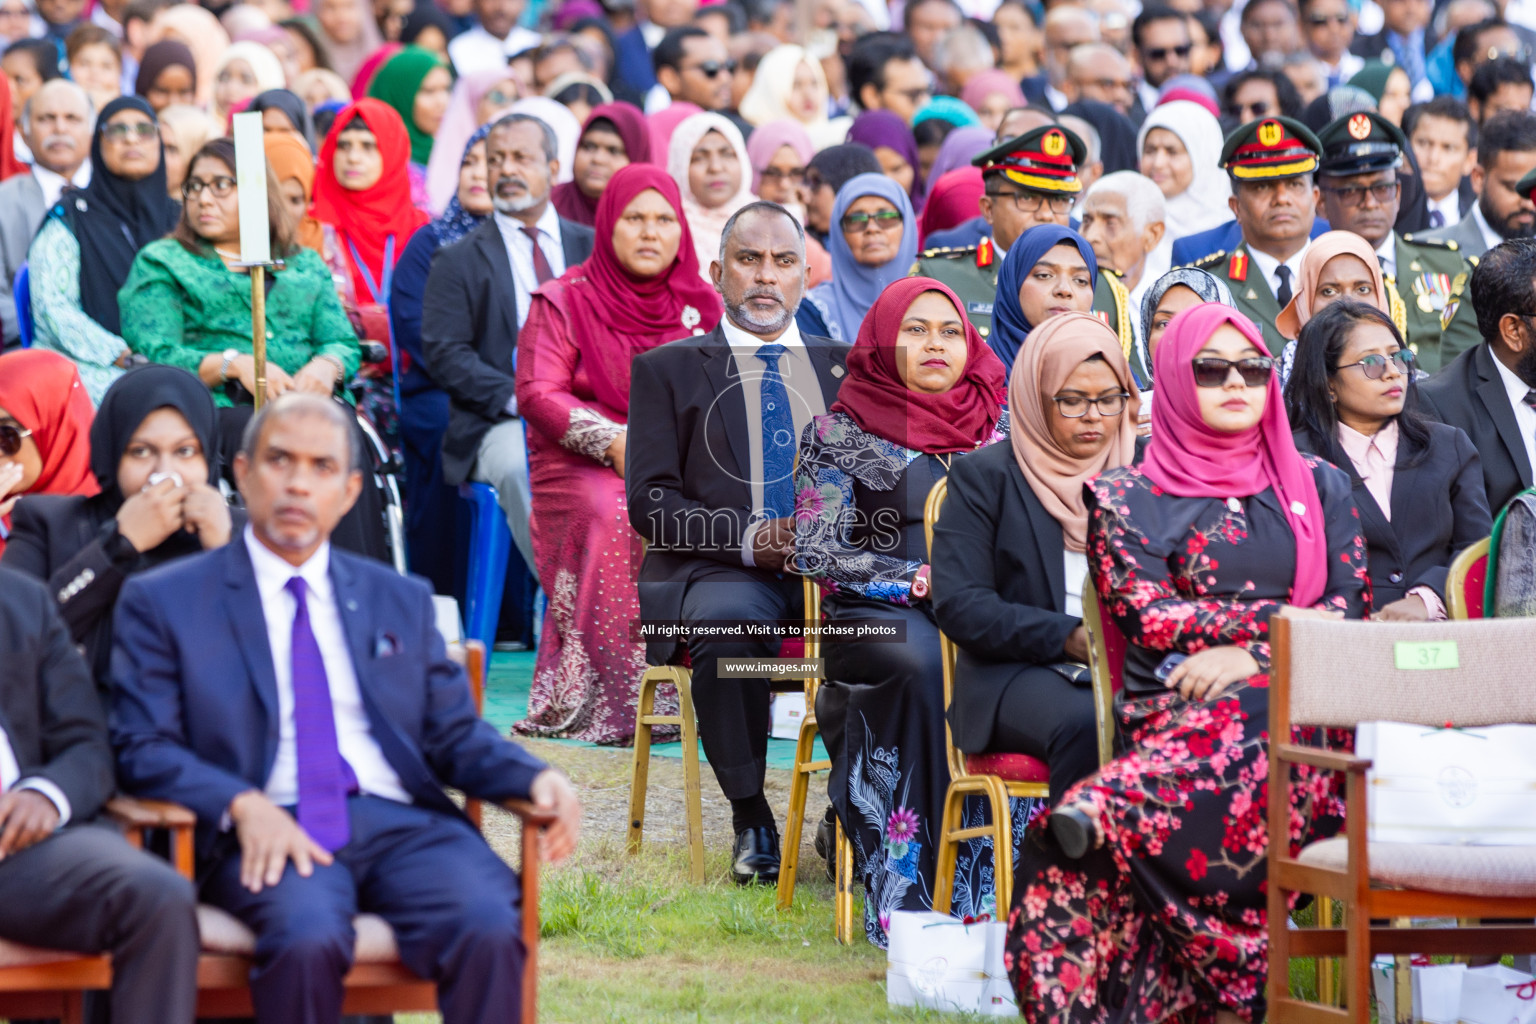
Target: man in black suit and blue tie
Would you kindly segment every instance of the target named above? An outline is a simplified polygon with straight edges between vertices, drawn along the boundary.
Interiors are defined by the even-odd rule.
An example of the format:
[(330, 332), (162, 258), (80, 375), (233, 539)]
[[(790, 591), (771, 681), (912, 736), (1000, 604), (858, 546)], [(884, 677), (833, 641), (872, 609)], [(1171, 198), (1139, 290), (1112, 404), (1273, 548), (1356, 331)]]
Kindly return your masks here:
[(329, 535), (362, 487), (349, 413), (316, 396), (290, 395), (269, 404), (251, 420), (234, 467), (250, 519), (241, 541), (133, 578), (119, 597), (113, 650), (113, 736), (121, 786), (130, 793), (182, 803), (197, 813), (198, 868), (203, 898), (242, 919), (258, 936), (251, 990), (259, 1024), (337, 1024), (354, 946), (353, 915), (376, 912), (392, 925), (404, 965), (437, 982), (445, 1024), (516, 1020), (523, 961), (516, 878), (448, 797), (445, 786), (491, 801), (530, 800), (559, 819), (547, 832), (546, 856), (561, 860), (575, 844), (581, 807), (569, 783), (477, 718), (467, 681), (436, 632), (428, 586), (330, 547)]

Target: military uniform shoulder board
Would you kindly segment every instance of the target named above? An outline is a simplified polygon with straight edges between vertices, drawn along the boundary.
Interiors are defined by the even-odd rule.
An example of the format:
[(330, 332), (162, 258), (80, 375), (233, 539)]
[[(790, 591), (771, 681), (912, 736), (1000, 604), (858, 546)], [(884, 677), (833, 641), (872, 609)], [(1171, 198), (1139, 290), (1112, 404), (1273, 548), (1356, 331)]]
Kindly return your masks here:
[(1440, 240), (1423, 237), (1416, 234), (1405, 235), (1403, 240), (1416, 246), (1446, 249), (1452, 252), (1459, 252), (1459, 243), (1452, 239)]
[(1218, 263), (1227, 256), (1226, 250), (1219, 250), (1202, 257), (1185, 266), (1203, 269)]
[(926, 259), (935, 258), (944, 258), (951, 259), (970, 254), (975, 250), (976, 246), (966, 247), (941, 247), (929, 249), (920, 253), (920, 258)]

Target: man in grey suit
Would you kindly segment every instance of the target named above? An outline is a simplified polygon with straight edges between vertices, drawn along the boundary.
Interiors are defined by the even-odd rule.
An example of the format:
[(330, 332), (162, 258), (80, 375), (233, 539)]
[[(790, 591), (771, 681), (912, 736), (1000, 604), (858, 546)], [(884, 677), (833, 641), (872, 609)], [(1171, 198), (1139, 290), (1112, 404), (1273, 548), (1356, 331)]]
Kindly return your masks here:
[(92, 106), (84, 90), (66, 79), (54, 79), (41, 86), (24, 105), (21, 116), (21, 131), (35, 159), (30, 172), (0, 182), (0, 321), (4, 348), (17, 344), (20, 334), (13, 292), (14, 280), (42, 220), (67, 184), (83, 187), (89, 180), (88, 152), (94, 121)]
[(1524, 176), (1536, 168), (1536, 114), (1520, 111), (1496, 115), (1481, 127), (1477, 151), (1477, 162), (1470, 177), (1479, 198), (1457, 224), (1423, 233), (1424, 239), (1450, 243), (1455, 251), (1475, 265), (1484, 252), (1510, 238), (1536, 237), (1536, 206), (1517, 191), (1517, 185)]

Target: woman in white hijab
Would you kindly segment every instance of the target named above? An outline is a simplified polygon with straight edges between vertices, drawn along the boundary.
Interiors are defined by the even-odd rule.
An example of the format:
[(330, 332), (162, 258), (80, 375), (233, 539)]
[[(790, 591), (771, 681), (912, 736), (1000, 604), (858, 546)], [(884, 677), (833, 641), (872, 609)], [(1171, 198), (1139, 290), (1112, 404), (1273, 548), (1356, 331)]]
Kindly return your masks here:
[(1227, 175), (1218, 165), (1224, 140), (1220, 124), (1207, 109), (1191, 101), (1177, 100), (1158, 105), (1150, 111), (1138, 134), (1139, 171), (1159, 186), (1165, 198), (1166, 238), (1173, 240), (1218, 226), (1234, 218), (1227, 203), (1231, 193)]
[(535, 117), (550, 127), (556, 135), (559, 169), (553, 183), (558, 184), (572, 180), (575, 154), (581, 133), (581, 125), (568, 108), (554, 100), (540, 96), (519, 99), (511, 105), (507, 112), (524, 114)]
[(769, 51), (759, 62), (751, 85), (740, 104), (741, 116), (756, 128), (786, 118), (802, 124), (817, 150), (844, 142), (851, 119), (847, 117), (829, 120), (829, 88), (821, 62), (801, 46), (781, 45)]
[(741, 134), (734, 124), (719, 114), (703, 112), (689, 117), (678, 125), (671, 138), (667, 156), (667, 170), (679, 187), (684, 211), (699, 259), (701, 275), (708, 281), (708, 266), (719, 257), (719, 246), (725, 224), (736, 211), (753, 201), (751, 161)]

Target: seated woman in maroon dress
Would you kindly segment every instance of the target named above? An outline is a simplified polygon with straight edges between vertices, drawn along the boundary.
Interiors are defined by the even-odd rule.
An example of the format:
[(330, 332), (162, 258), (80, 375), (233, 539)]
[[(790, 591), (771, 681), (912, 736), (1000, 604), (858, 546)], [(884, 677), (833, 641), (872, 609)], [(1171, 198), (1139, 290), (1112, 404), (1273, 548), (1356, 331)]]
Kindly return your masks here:
[[(1089, 484), (1088, 563), (1105, 613), (1129, 639), (1118, 711), (1126, 752), (1066, 793), (1043, 830), (1031, 832), (1020, 862), (1006, 958), (1026, 1020), (1064, 1024), (1120, 1020), (1152, 1024), (1191, 1010), (1195, 1021), (1264, 1020), (1267, 944), (1265, 891), (1269, 622), (1274, 613), (1362, 617), (1369, 607), (1365, 546), (1346, 474), (1295, 449), (1270, 356), (1254, 326), (1232, 308), (1212, 303), (1192, 307), (1173, 318), (1156, 351), (1152, 436), (1142, 466), (1109, 470)], [(1302, 770), (1293, 791), (1291, 843), (1337, 831), (1344, 804), (1330, 775)]]
[(703, 281), (676, 184), (662, 168), (633, 163), (614, 174), (597, 206), (593, 255), (536, 291), (518, 343), (516, 398), (526, 426), (533, 499), (531, 529), (536, 571), (549, 603), (536, 664), (527, 719), (515, 726), (520, 733), (619, 744), (628, 743), (633, 735), (638, 682), (645, 668), (643, 645), (631, 639), (631, 624), (639, 619), (637, 578), (642, 544), (629, 525), (624, 500), (624, 455), (632, 357), (665, 342), (713, 330), (724, 312), (718, 295)]

